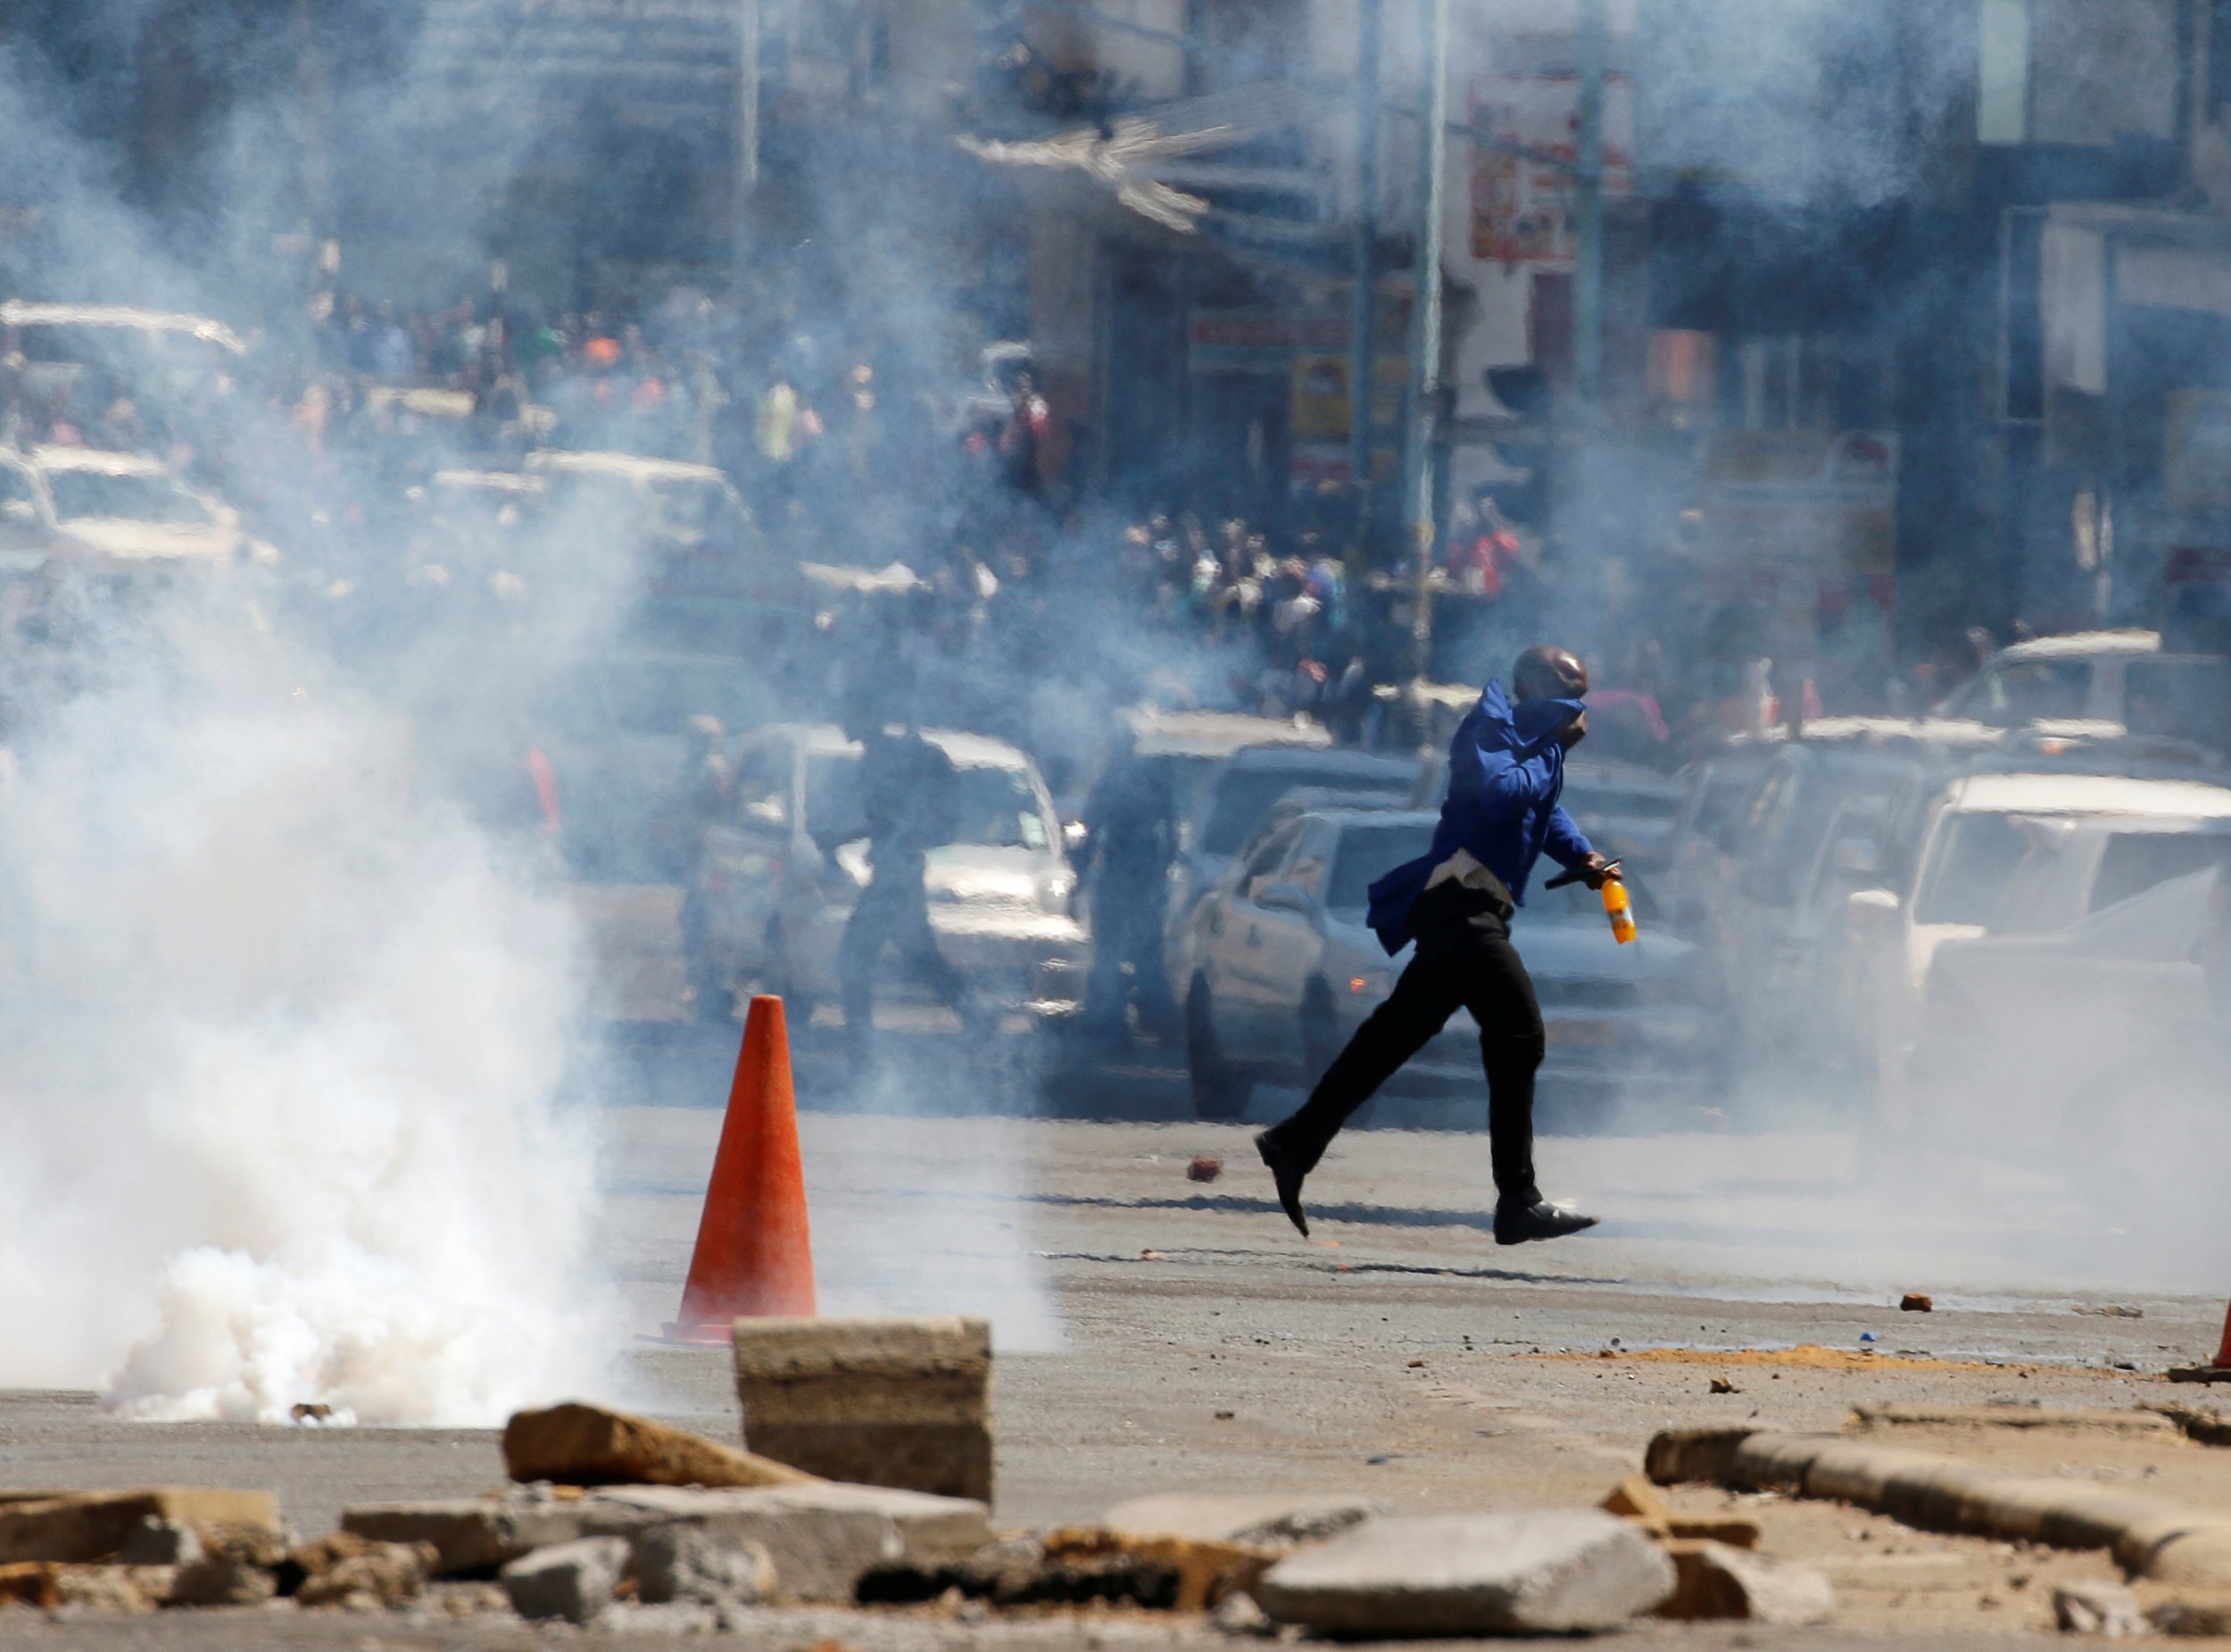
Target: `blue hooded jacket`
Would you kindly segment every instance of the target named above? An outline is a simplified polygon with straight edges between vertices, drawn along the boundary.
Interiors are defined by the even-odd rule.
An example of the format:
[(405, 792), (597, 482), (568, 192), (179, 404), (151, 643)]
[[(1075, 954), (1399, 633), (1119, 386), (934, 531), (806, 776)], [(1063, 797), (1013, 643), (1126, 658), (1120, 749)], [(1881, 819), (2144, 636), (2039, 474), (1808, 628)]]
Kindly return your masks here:
[(1563, 780), (1564, 748), (1552, 737), (1585, 708), (1578, 699), (1536, 700), (1513, 707), (1499, 682), (1491, 680), (1456, 732), (1450, 751), (1448, 790), (1429, 853), (1394, 869), (1370, 886), (1367, 921), (1390, 956), (1414, 939), (1411, 911), (1434, 870), (1461, 847), (1504, 881), (1520, 906), (1535, 862), (1544, 851), (1570, 870), (1594, 852), (1588, 842), (1558, 804)]

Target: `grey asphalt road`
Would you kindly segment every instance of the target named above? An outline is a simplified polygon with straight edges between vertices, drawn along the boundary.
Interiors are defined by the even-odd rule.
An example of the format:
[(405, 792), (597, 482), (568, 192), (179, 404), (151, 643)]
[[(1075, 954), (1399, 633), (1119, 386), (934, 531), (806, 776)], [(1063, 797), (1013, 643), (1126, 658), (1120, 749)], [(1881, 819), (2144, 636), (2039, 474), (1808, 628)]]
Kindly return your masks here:
[[(1388, 1508), (1419, 1511), (1593, 1502), (1664, 1425), (1727, 1421), (1832, 1429), (1855, 1402), (2126, 1404), (2162, 1392), (2149, 1374), (2212, 1350), (2224, 1307), (2208, 1272), (2223, 1254), (2110, 1226), (2063, 1183), (1979, 1160), (1863, 1167), (1851, 1136), (1825, 1129), (1725, 1132), (1677, 1116), (1642, 1133), (1543, 1140), (1544, 1182), (1604, 1213), (1602, 1229), (1558, 1244), (1498, 1249), (1489, 1231), (1485, 1138), (1467, 1132), (1384, 1128), (1343, 1136), (1309, 1188), (1317, 1227), (1305, 1241), (1278, 1214), (1244, 1128), (1183, 1122), (1182, 1087), (1167, 1066), (1052, 1064), (1025, 1083), (1013, 1064), (985, 1072), (901, 1015), (892, 1021), (889, 1075), (866, 1094), (850, 1087), (823, 1029), (800, 1030), (801, 1124), (823, 1311), (986, 1314), (995, 1324), (1000, 1520), (1016, 1527), (1086, 1520), (1121, 1498), (1174, 1488), (1364, 1490)], [(596, 1274), (582, 1285), (609, 1299), (612, 1398), (732, 1439), (740, 1428), (724, 1356), (652, 1341), (676, 1306), (716, 1138), (734, 1037), (675, 1031), (618, 1050), (603, 1095), (580, 1085), (604, 1147)], [(480, 1492), (502, 1479), (493, 1432), (132, 1424), (104, 1417), (87, 1394), (0, 1394), (0, 1482), (15, 1486), (189, 1482), (270, 1485), (304, 1533), (323, 1532), (351, 1501)], [(903, 1645), (1082, 1645), (1083, 1629), (967, 1632), (920, 1622)], [(232, 1644), (170, 1622), (80, 1629), (88, 1646)], [(514, 1631), (421, 1628), (394, 1645), (528, 1645)], [(1729, 1349), (1833, 1349), (1775, 1366), (1714, 1360)], [(325, 1645), (326, 1626), (278, 1630), (271, 1644)], [(809, 1614), (781, 1631), (755, 1645), (809, 1645)], [(1203, 1153), (1223, 1160), (1218, 1180), (1189, 1181), (1187, 1165)], [(1933, 1314), (1899, 1314), (1902, 1291), (1930, 1292)], [(2036, 1629), (2034, 1613), (1958, 1628)], [(1268, 1117), (1293, 1098), (1266, 1092), (1256, 1105)]]

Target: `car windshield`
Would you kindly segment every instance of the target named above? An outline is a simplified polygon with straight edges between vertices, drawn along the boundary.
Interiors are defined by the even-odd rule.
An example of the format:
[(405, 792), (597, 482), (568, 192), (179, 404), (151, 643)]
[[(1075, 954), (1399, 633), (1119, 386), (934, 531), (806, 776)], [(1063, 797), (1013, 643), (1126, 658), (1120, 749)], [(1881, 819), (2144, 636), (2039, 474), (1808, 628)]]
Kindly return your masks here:
[[(1051, 840), (1028, 771), (1008, 768), (971, 765), (956, 768), (955, 829), (950, 842), (955, 844), (1046, 850)], [(824, 843), (849, 842), (866, 834), (859, 794), (859, 753), (823, 751), (809, 758), (807, 767), (805, 810), (809, 830)]]
[(2003, 812), (1962, 811), (1948, 818), (1915, 909), (1915, 922), (1925, 925), (1957, 925), (1989, 928), (2002, 892), (2033, 844), (2020, 818)]
[(1369, 886), (1393, 868), (1426, 853), (1431, 848), (1434, 828), (1429, 822), (1400, 825), (1362, 825), (1348, 827), (1341, 834), (1325, 900), (1327, 910), (1343, 914), (1361, 913), (1367, 906)]
[(1976, 681), (1949, 700), (1942, 709), (1945, 714), (2000, 726), (2015, 726), (2038, 720), (2079, 719), (2085, 717), (2092, 669), (2091, 661), (2080, 659), (2034, 660), (2001, 663), (1987, 667)]
[(199, 527), (211, 525), (213, 519), (205, 503), (167, 476), (144, 473), (111, 474), (94, 470), (50, 470), (46, 476), (59, 519), (114, 519)]
[(1376, 796), (1406, 797), (1412, 787), (1409, 779), (1364, 777), (1304, 764), (1228, 767), (1217, 780), (1210, 811), (1200, 833), (1198, 849), (1212, 855), (1234, 854), (1267, 812), (1287, 792), (1302, 786)]

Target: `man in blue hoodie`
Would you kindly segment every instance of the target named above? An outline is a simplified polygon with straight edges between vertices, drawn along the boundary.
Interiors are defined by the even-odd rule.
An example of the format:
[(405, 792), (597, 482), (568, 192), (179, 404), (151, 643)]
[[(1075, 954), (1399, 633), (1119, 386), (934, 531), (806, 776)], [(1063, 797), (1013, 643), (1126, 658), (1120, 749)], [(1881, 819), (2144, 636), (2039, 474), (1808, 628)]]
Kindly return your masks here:
[(1539, 645), (1521, 654), (1513, 674), (1515, 706), (1493, 680), (1456, 732), (1450, 753), (1448, 790), (1430, 852), (1389, 872), (1371, 887), (1367, 920), (1390, 956), (1414, 940), (1417, 950), (1388, 998), (1362, 1025), (1297, 1113), (1256, 1138), (1284, 1210), (1305, 1236), (1308, 1233), (1301, 1186), (1347, 1119), (1464, 1007), (1478, 1024), (1489, 1092), (1492, 1166), (1498, 1194), (1493, 1230), (1498, 1245), (1558, 1237), (1594, 1226), (1597, 1218), (1545, 1201), (1535, 1181), (1532, 1150), (1533, 1083), (1546, 1050), (1545, 1027), (1528, 973), (1510, 938), (1509, 926), (1542, 852), (1598, 889), (1609, 868), (1559, 805), (1566, 753), (1586, 735), (1587, 672), (1580, 660), (1563, 649)]

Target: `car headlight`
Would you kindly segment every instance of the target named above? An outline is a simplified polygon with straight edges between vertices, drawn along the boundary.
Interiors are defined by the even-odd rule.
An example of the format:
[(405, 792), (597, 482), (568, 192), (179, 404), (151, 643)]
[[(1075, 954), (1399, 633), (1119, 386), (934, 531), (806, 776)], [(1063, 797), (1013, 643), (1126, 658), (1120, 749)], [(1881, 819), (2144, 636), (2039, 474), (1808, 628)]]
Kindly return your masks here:
[(1040, 885), (1040, 900), (1041, 907), (1048, 914), (1057, 916), (1067, 916), (1075, 886), (1074, 875), (1065, 872), (1049, 875), (1042, 879)]

